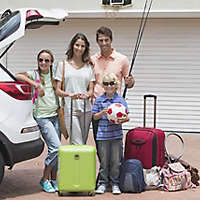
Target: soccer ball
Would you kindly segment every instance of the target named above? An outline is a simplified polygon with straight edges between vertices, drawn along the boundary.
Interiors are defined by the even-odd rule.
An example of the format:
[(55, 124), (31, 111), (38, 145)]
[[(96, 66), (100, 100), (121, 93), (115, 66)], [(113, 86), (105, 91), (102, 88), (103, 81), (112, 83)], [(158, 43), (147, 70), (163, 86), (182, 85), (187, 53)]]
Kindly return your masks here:
[(116, 124), (118, 124), (117, 120), (123, 117), (123, 116), (128, 114), (128, 112), (125, 106), (120, 103), (115, 103), (111, 104), (108, 108), (107, 113), (107, 117), (110, 122)]

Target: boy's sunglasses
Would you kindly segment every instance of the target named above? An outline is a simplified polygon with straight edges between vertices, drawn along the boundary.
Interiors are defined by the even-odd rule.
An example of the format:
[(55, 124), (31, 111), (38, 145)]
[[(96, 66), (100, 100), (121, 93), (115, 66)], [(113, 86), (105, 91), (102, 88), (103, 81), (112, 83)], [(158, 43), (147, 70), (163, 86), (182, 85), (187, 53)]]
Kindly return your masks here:
[(103, 82), (103, 85), (106, 86), (110, 85), (111, 86), (115, 85), (115, 82), (113, 81), (109, 82)]
[(51, 61), (49, 59), (45, 59), (39, 58), (39, 60), (37, 61), (41, 62), (45, 61), (43, 62), (48, 63)]

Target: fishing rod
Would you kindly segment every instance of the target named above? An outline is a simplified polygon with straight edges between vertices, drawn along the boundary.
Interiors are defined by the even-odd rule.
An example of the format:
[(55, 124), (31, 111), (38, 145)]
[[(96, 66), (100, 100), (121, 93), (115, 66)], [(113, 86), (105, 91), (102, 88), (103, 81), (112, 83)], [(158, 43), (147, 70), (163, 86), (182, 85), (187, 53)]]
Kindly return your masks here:
[[(148, 8), (146, 16), (145, 15), (147, 7), (148, 0), (146, 0), (145, 3), (143, 11), (141, 20), (138, 33), (136, 42), (134, 51), (132, 59), (131, 66), (129, 71), (129, 75), (130, 77), (133, 67), (137, 54), (140, 44), (144, 30), (148, 17), (151, 7), (153, 0), (151, 0)], [(128, 86), (128, 84), (126, 84), (124, 89), (123, 96), (125, 98)]]

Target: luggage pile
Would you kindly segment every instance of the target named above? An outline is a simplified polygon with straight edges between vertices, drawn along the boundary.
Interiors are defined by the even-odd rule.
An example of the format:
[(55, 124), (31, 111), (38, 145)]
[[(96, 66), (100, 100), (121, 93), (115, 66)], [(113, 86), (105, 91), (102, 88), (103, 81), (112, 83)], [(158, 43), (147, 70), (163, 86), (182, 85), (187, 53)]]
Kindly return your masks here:
[[(177, 158), (173, 157), (167, 152), (166, 145), (166, 139), (170, 134), (179, 137), (184, 146), (184, 142), (180, 135), (175, 133), (171, 133), (166, 136), (162, 130), (156, 128), (156, 101), (157, 97), (154, 95), (144, 95), (144, 127), (138, 127), (128, 131), (126, 135), (124, 156), (124, 160), (121, 166), (120, 181), (119, 186), (122, 192), (135, 193), (140, 193), (148, 189), (157, 189), (165, 191), (174, 191), (185, 190), (190, 188), (194, 188), (199, 185), (199, 178), (198, 169), (192, 166), (185, 161), (181, 160), (183, 153)], [(78, 192), (85, 192), (89, 195), (95, 195), (96, 179), (96, 151), (95, 147), (87, 145), (68, 145), (66, 146), (60, 146), (58, 154), (58, 190), (59, 188), (58, 195), (61, 196), (65, 193)], [(154, 128), (146, 127), (146, 99), (149, 97), (154, 99)]]
[[(168, 136), (166, 138), (164, 131), (156, 128), (156, 103), (157, 97), (154, 95), (144, 95), (144, 126), (135, 128), (128, 131), (126, 135), (124, 157), (125, 160), (122, 166), (120, 181), (120, 187), (123, 192), (134, 192), (136, 193), (144, 191), (146, 189), (158, 189), (166, 191), (173, 191), (184, 190), (190, 188), (194, 188), (199, 185), (199, 178), (198, 169), (191, 166), (186, 162), (180, 159), (183, 153), (177, 158), (172, 158), (168, 153), (165, 147), (165, 141)], [(154, 128), (146, 127), (146, 126), (146, 98), (154, 98)], [(180, 138), (184, 146), (184, 142), (180, 135), (173, 133), (168, 134), (170, 135), (174, 135)]]

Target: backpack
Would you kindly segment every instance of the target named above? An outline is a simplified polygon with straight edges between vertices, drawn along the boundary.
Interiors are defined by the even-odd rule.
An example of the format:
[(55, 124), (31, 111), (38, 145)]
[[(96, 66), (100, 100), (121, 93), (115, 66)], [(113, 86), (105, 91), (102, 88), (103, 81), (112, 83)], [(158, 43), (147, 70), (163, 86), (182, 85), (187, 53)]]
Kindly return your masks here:
[(176, 162), (174, 163), (168, 164), (166, 168), (162, 168), (161, 173), (161, 189), (165, 190), (166, 191), (172, 191), (185, 190), (189, 188), (193, 188), (197, 185), (194, 185), (191, 181), (191, 175), (180, 162)]
[(125, 161), (124, 161), (121, 167), (120, 180), (120, 189), (124, 192), (140, 193), (145, 190), (146, 184), (144, 180), (144, 177), (142, 164), (139, 160), (135, 159), (129, 159)]

